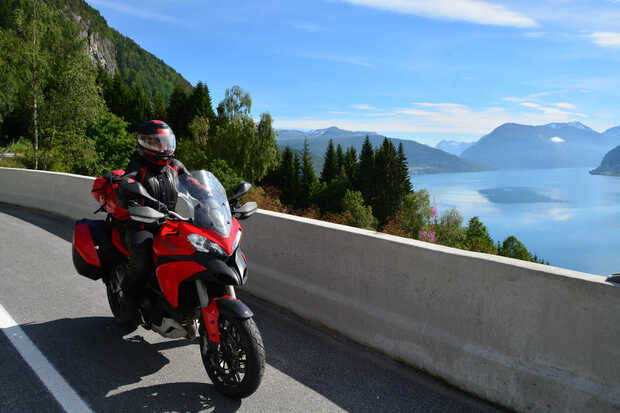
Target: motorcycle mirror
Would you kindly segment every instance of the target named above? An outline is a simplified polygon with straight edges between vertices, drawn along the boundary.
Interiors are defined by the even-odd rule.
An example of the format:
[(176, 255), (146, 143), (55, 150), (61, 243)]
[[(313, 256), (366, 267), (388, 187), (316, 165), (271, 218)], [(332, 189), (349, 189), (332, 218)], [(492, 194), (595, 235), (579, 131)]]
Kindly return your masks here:
[(607, 277), (606, 281), (616, 283), (620, 283), (620, 273), (615, 273), (608, 277)]
[(251, 184), (247, 182), (243, 181), (240, 181), (233, 190), (233, 195), (227, 199), (229, 202), (233, 201), (237, 199), (248, 192), (251, 188)]
[(152, 208), (145, 206), (135, 206), (127, 208), (131, 219), (135, 221), (149, 224), (156, 223), (166, 216), (162, 213), (157, 211)]
[(257, 203), (252, 201), (252, 202), (245, 203), (245, 204), (239, 207), (234, 209), (233, 213), (241, 220), (246, 219), (256, 212), (257, 208)]

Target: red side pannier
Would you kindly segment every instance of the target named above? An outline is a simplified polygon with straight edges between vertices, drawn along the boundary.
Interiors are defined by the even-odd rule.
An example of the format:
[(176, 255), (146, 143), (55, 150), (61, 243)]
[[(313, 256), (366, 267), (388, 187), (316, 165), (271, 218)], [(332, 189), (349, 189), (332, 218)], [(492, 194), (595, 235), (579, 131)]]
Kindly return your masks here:
[(118, 183), (113, 183), (113, 178), (122, 177), (126, 172), (122, 170), (116, 170), (106, 177), (106, 175), (96, 178), (91, 191), (95, 199), (103, 208), (107, 212), (115, 218), (122, 221), (125, 221), (129, 219), (128, 210), (118, 205), (116, 197), (116, 188), (118, 187)]

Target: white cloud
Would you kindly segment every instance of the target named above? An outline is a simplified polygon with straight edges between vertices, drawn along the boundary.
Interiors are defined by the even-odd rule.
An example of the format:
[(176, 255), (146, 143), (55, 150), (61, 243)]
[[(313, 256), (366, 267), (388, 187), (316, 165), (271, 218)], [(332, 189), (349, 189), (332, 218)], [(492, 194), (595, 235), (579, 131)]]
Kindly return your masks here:
[(562, 138), (558, 137), (553, 137), (549, 139), (551, 140), (551, 141), (555, 143), (562, 143), (566, 141)]
[(565, 102), (561, 102), (558, 104), (552, 104), (558, 107), (552, 107), (545, 103), (541, 104), (532, 102), (524, 102), (520, 103), (521, 106), (537, 110), (551, 116), (565, 117), (569, 116), (588, 117), (582, 113), (568, 111), (562, 109), (570, 109), (575, 107), (570, 104)]
[(620, 47), (620, 33), (616, 32), (595, 32), (589, 35), (590, 39), (596, 44), (600, 46), (607, 47)]
[(567, 102), (555, 102), (554, 105), (561, 108), (571, 110), (575, 110), (576, 108), (576, 106)]
[(519, 27), (536, 27), (537, 23), (531, 18), (500, 5), (478, 0), (360, 0), (342, 0), (352, 4), (401, 13), (433, 18), (463, 21), (487, 25)]
[(276, 128), (318, 129), (334, 126), (350, 130), (364, 130), (375, 131), (397, 137), (399, 133), (407, 134), (424, 133), (485, 135), (505, 122), (513, 122), (532, 125), (539, 125), (555, 122), (566, 122), (574, 120), (578, 114), (556, 108), (543, 106), (530, 102), (524, 106), (529, 110), (512, 111), (499, 107), (490, 107), (474, 109), (462, 104), (441, 102), (437, 103), (419, 102), (408, 108), (397, 108), (388, 113), (374, 114), (370, 117), (364, 116), (313, 118), (309, 117), (293, 119), (275, 118), (274, 123)]
[(555, 91), (545, 91), (543, 92), (534, 93), (523, 97), (504, 97), (503, 99), (504, 101), (515, 102), (522, 102), (536, 100), (541, 97), (551, 95), (559, 92)]
[(119, 12), (125, 14), (142, 19), (159, 21), (164, 22), (175, 22), (179, 23), (179, 21), (167, 15), (133, 7), (123, 3), (118, 3), (106, 0), (88, 0), (88, 3), (94, 6), (109, 8)]
[(376, 107), (366, 104), (358, 104), (351, 106), (355, 109), (360, 110), (376, 110)]
[(335, 114), (339, 115), (346, 114), (350, 114), (350, 112), (342, 111), (328, 111), (329, 114)]

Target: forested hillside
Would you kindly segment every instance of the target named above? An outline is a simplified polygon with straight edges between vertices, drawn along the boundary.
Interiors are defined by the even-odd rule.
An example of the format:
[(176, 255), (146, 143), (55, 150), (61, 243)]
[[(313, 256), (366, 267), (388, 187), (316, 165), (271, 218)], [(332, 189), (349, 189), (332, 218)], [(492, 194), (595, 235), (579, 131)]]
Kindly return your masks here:
[[(140, 86), (148, 96), (153, 99), (159, 93), (164, 99), (168, 99), (177, 83), (187, 89), (191, 87), (190, 83), (174, 70), (160, 59), (143, 49), (132, 40), (109, 27), (106, 21), (99, 12), (91, 7), (83, 0), (40, 0), (48, 5), (66, 19), (73, 21), (79, 26), (80, 35), (86, 38), (91, 59), (98, 65), (105, 68), (112, 75), (119, 73), (125, 83), (132, 87)], [(0, 27), (7, 28), (10, 24), (12, 14), (17, 10), (28, 4), (28, 0), (1, 0), (0, 5)]]
[(604, 157), (599, 167), (589, 172), (594, 175), (603, 175), (620, 176), (620, 145), (607, 153)]

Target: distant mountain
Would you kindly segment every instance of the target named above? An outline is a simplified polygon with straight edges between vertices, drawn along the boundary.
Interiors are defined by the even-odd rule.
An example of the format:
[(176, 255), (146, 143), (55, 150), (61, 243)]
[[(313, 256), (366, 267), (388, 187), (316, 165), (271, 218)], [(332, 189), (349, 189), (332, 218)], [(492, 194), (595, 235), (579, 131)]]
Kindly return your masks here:
[[(377, 147), (381, 145), (385, 137), (373, 132), (360, 132), (344, 130), (334, 127), (306, 132), (283, 130), (279, 131), (278, 143), (281, 147), (288, 146), (297, 151), (303, 150), (304, 140), (307, 139), (317, 172), (322, 169), (323, 157), (330, 139), (334, 140), (334, 146), (340, 144), (344, 150), (351, 146), (355, 147), (359, 155), (366, 136), (368, 135), (373, 146)], [(401, 143), (409, 162), (410, 172), (414, 174), (426, 174), (435, 173), (480, 171), (486, 169), (479, 165), (462, 159), (456, 156), (420, 143), (410, 140), (389, 138), (396, 147)]]
[(298, 130), (278, 130), (279, 135), (278, 137), (278, 141), (284, 141), (307, 138), (309, 140), (319, 139), (327, 137), (328, 139), (347, 138), (354, 138), (358, 137), (365, 138), (366, 135), (371, 136), (379, 136), (376, 132), (354, 131), (350, 131), (338, 128), (339, 127), (328, 127), (330, 128), (311, 130), (306, 132)]
[(613, 127), (605, 131), (604, 134), (610, 137), (619, 138), (620, 138), (620, 126), (615, 126), (617, 127)]
[(502, 169), (527, 169), (573, 167), (584, 167), (597, 165), (605, 153), (620, 143), (620, 130), (613, 128), (604, 133), (600, 133), (579, 122), (555, 123), (538, 126), (533, 126), (510, 123), (503, 124), (481, 139), (461, 154), (461, 158), (493, 168)]
[(436, 144), (435, 148), (452, 154), (458, 156), (459, 156), (468, 148), (474, 144), (474, 142), (463, 142), (452, 140), (443, 140)]
[[(607, 175), (620, 176), (620, 146), (617, 146), (606, 154), (603, 159), (599, 167), (589, 172), (595, 175)], [(620, 133), (620, 127), (616, 127), (616, 128)]]

